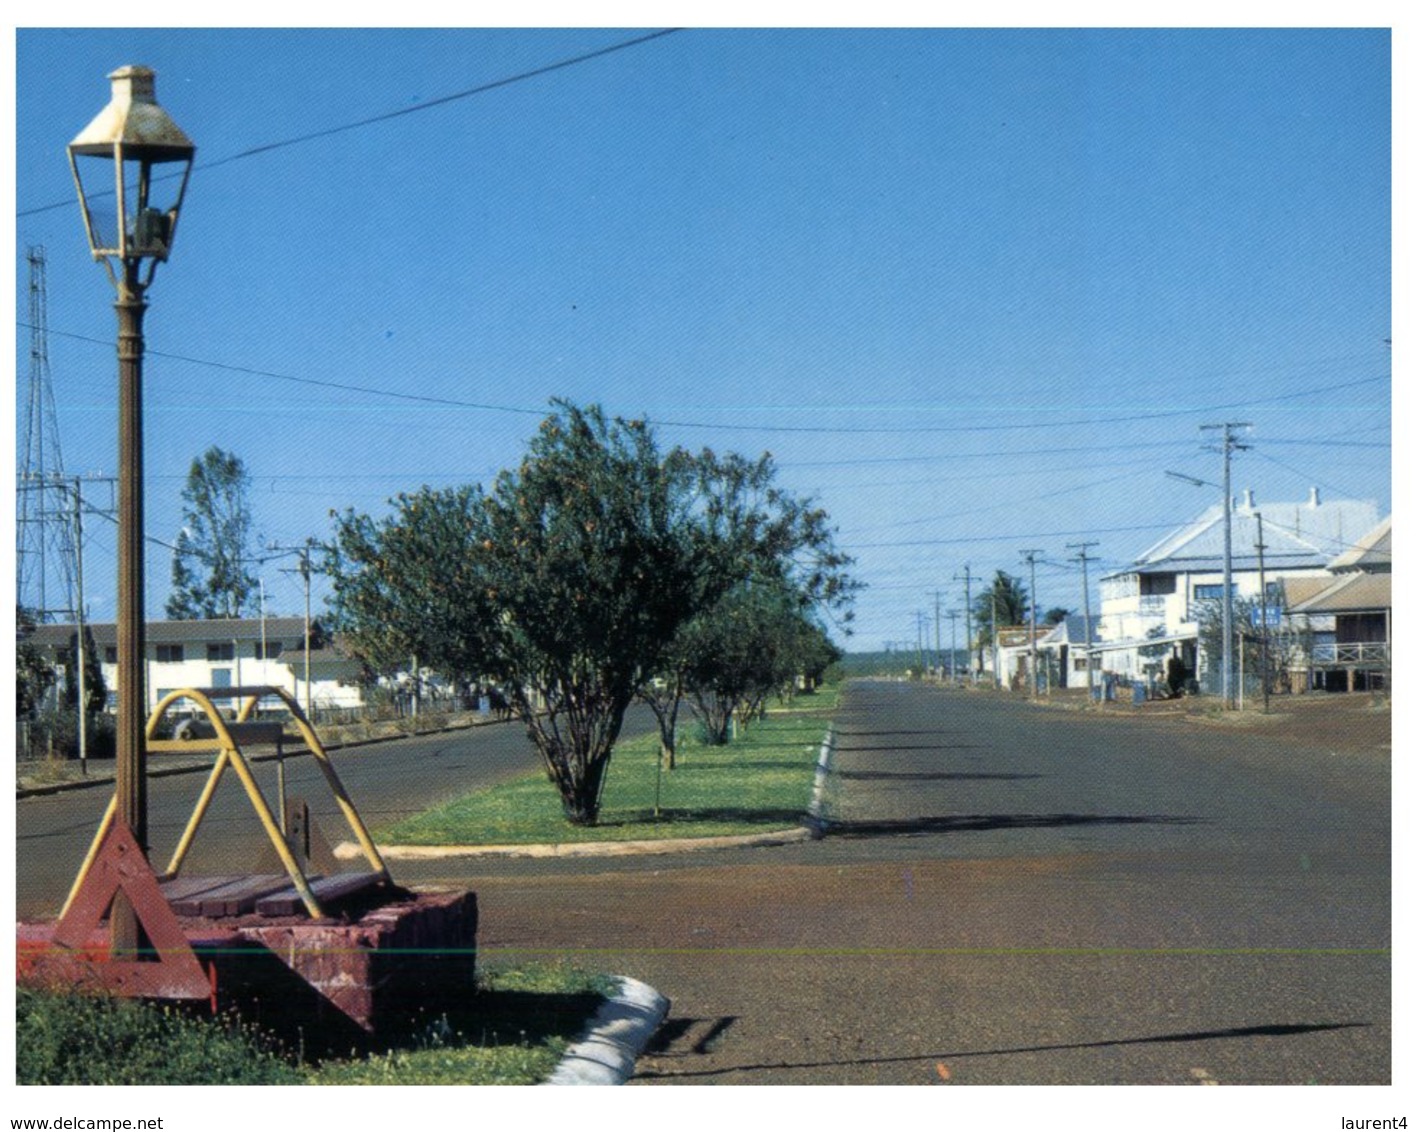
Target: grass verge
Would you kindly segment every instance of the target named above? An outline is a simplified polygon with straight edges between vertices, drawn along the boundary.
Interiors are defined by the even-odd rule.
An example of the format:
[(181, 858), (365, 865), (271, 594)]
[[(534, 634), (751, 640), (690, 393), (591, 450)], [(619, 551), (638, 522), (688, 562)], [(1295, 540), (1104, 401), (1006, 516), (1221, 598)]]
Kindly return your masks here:
[(317, 1085), (534, 1085), (550, 1077), (568, 1046), (577, 1038), (602, 1001), (615, 991), (615, 979), (560, 964), (485, 969), (480, 975), (480, 989), (465, 1011), (433, 1019), (403, 1044), (365, 1056), (329, 1061), (306, 1071), (306, 1082)]
[(839, 687), (830, 686), (800, 697), (739, 733), (736, 741), (725, 747), (702, 746), (691, 738), (694, 722), (683, 720), (675, 770), (660, 768), (658, 736), (648, 735), (616, 745), (596, 827), (575, 827), (564, 819), (557, 789), (540, 772), (459, 798), (375, 833), (381, 843), (396, 845), (502, 845), (708, 837), (759, 833), (793, 826), (802, 818), (810, 798), (816, 756), (827, 724), (838, 704)]
[(372, 1052), (305, 1066), (263, 1034), (230, 1018), (213, 1018), (198, 1011), (102, 996), (18, 989), (16, 1081), (22, 1085), (300, 1085), (535, 1084), (547, 1078), (605, 998), (615, 990), (615, 979), (562, 964), (493, 968), (480, 972), (478, 992), (461, 1007), (430, 1021), (403, 1041)]

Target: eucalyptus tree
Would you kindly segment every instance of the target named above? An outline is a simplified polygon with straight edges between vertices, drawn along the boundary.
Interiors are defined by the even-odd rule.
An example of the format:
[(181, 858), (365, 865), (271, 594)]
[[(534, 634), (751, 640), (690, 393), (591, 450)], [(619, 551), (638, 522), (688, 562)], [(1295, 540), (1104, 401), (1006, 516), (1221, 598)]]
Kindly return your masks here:
[(249, 503), (249, 476), (241, 457), (213, 445), (192, 462), (182, 494), (184, 527), (177, 537), (172, 564), (171, 588), (165, 611), (171, 619), (239, 618), (254, 609), (260, 584), (251, 569), (252, 520)]

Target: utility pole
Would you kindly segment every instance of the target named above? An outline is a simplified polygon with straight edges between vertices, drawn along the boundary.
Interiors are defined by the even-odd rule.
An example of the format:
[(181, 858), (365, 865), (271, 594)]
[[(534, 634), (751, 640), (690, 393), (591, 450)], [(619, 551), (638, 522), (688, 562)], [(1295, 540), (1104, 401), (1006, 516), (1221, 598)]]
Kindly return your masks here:
[(1031, 679), (1030, 698), (1036, 698), (1038, 694), (1038, 653), (1036, 643), (1036, 600), (1035, 596), (1036, 582), (1036, 556), (1044, 552), (1034, 548), (1020, 551), (1030, 566), (1030, 639)]
[(999, 656), (996, 591), (993, 587), (990, 595), (991, 601), (991, 649), (992, 665), (991, 676), (992, 682), (996, 687), (1000, 687)]
[(310, 552), (313, 540), (308, 538), (300, 556), (300, 571), (304, 585), (304, 629), (303, 636), (304, 656), (305, 712), (308, 721), (313, 719), (312, 712), (311, 667), (311, 577)]
[(1233, 641), (1232, 542), (1231, 453), (1235, 450), (1244, 450), (1250, 447), (1237, 441), (1232, 430), (1251, 427), (1250, 422), (1226, 422), (1199, 426), (1204, 431), (1221, 430), (1222, 436), (1220, 447), (1211, 450), (1221, 452), (1223, 459), (1223, 515), (1224, 537), (1223, 590), (1223, 626), (1222, 686), (1224, 708), (1231, 709), (1235, 703)]
[(935, 667), (941, 669), (941, 595), (939, 589), (935, 594)]
[(946, 613), (951, 622), (951, 649), (949, 665), (951, 682), (954, 687), (956, 676), (956, 621), (959, 615), (959, 610), (951, 609)]
[(1265, 547), (1262, 530), (1263, 518), (1258, 510), (1255, 515), (1257, 529), (1255, 546), (1258, 558), (1258, 570), (1261, 600), (1261, 671), (1263, 706), (1263, 714), (1269, 713), (1269, 687), (1270, 679), (1268, 649), (1268, 611), (1267, 592), (1264, 565), (1264, 553)]
[[(964, 576), (966, 603), (965, 609), (968, 661), (968, 671), (970, 671), (970, 656), (972, 651), (971, 630), (972, 605), (971, 600), (971, 576), (969, 563), (964, 568)], [(953, 580), (961, 580), (962, 575), (954, 575)], [(973, 674), (971, 683), (975, 683), (975, 679)]]
[(1093, 699), (1094, 682), (1093, 675), (1092, 635), (1087, 565), (1090, 560), (1087, 554), (1088, 548), (1099, 545), (1096, 540), (1074, 544), (1066, 544), (1066, 549), (1075, 549), (1079, 551), (1077, 557), (1081, 564), (1083, 601), (1085, 624), (1084, 630), (1085, 642), (1086, 675), (1089, 701)]
[(76, 598), (75, 606), (78, 734), (78, 747), (81, 775), (87, 776), (87, 715), (86, 658), (84, 612), (82, 533), (82, 479), (76, 476), (74, 480), (73, 512), (75, 560)]
[[(304, 592), (304, 632), (303, 636), (304, 654), (304, 710), (307, 719), (314, 723), (312, 711), (311, 673), (311, 553), (315, 546), (315, 539), (307, 538), (302, 546), (298, 547), (271, 546), (271, 550), (292, 551), (298, 556), (298, 566), (295, 572), (302, 576)], [(263, 597), (263, 639), (264, 637), (264, 595)]]

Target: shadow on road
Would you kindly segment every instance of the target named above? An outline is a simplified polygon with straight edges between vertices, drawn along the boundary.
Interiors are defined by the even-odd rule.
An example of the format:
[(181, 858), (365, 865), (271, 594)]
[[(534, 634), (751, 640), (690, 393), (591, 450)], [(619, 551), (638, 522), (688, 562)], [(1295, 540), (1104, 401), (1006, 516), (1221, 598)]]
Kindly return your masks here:
[(885, 739), (889, 735), (932, 735), (936, 736), (949, 735), (971, 735), (971, 732), (956, 727), (955, 731), (938, 731), (934, 728), (929, 731), (841, 731), (837, 731), (837, 738), (844, 739)]
[(1052, 828), (1103, 825), (1194, 825), (1202, 820), (1194, 817), (1173, 817), (1160, 815), (1009, 814), (986, 814), (980, 815), (923, 816), (915, 818), (832, 822), (829, 827), (829, 835), (845, 837), (871, 837), (940, 832), (985, 831), (1003, 829)]
[(838, 773), (837, 777), (841, 779), (865, 781), (951, 781), (1006, 780), (1010, 781), (1036, 779), (1044, 777), (1040, 774), (993, 772), (927, 772), (851, 771)]
[(844, 746), (841, 750), (855, 754), (871, 754), (889, 752), (918, 751), (927, 751), (943, 753), (967, 750), (987, 750), (992, 748), (987, 744), (935, 744), (880, 746), (865, 747), (859, 746)]
[[(973, 1050), (951, 1050), (903, 1056), (857, 1058), (801, 1063), (778, 1062), (729, 1066), (714, 1069), (647, 1071), (635, 1075), (641, 1080), (715, 1077), (733, 1073), (775, 1072), (787, 1069), (811, 1069), (923, 1062), (946, 1063), (967, 1058), (989, 1057), (1140, 1045), (1199, 1042), (1264, 1037), (1289, 1037), (1355, 1028), (1368, 1028), (1372, 1022), (1344, 1022), (1339, 1023), (1287, 1024), (1268, 1024), (1207, 1031), (1196, 1031), (1131, 1038), (1107, 1039), (1089, 1042), (1061, 1043)], [(668, 1051), (660, 1053), (662, 1057), (687, 1056)], [(675, 1035), (664, 1046), (672, 1045)], [(690, 1053), (702, 1052), (693, 1048)]]

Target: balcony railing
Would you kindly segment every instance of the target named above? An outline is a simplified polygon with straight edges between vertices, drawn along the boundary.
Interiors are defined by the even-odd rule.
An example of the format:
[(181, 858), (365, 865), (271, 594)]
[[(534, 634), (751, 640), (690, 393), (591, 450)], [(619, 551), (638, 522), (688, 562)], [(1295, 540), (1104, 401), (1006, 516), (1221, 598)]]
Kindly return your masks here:
[(1355, 643), (1320, 643), (1313, 646), (1311, 652), (1311, 663), (1315, 665), (1381, 665), (1390, 663), (1390, 648), (1388, 642), (1357, 642)]

